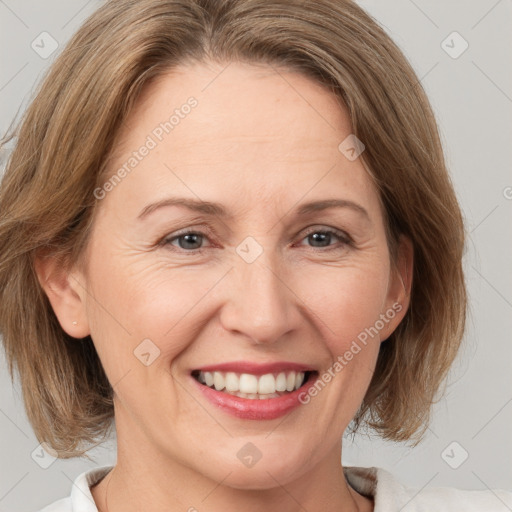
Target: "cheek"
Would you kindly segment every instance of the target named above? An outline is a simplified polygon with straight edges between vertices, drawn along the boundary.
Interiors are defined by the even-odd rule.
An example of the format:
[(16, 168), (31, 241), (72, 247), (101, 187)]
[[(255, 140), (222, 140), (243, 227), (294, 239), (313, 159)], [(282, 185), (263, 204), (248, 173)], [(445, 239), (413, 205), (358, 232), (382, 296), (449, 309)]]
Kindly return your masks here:
[(133, 352), (143, 340), (150, 339), (159, 349), (163, 359), (172, 359), (187, 347), (194, 335), (194, 328), (201, 329), (200, 322), (190, 321), (204, 314), (204, 309), (208, 304), (207, 296), (225, 272), (221, 269), (209, 270), (201, 270), (197, 267), (183, 268), (171, 268), (164, 260), (154, 259), (140, 255), (132, 257), (126, 255), (118, 259), (91, 259), (94, 278), (91, 284), (94, 300), (90, 301), (92, 323), (91, 330), (95, 333), (100, 345), (107, 345), (99, 348), (105, 352), (115, 353), (115, 358), (133, 360)]
[[(326, 424), (346, 426), (354, 416), (363, 399), (372, 378), (380, 348), (379, 322), (387, 294), (389, 269), (385, 258), (375, 258), (372, 262), (354, 266), (334, 269), (317, 274), (315, 279), (301, 278), (301, 288), (311, 290), (304, 301), (316, 319), (316, 328), (320, 333), (329, 355), (329, 360), (318, 377), (324, 384), (317, 386), (320, 391), (324, 385), (328, 392), (318, 391), (322, 397), (317, 404), (323, 404), (317, 414), (330, 416)], [(332, 432), (326, 430), (324, 436), (331, 436)]]
[(314, 314), (317, 326), (329, 346), (331, 353), (339, 354), (346, 349), (348, 344), (374, 325), (379, 319), (387, 295), (389, 268), (384, 257), (380, 260), (376, 258), (365, 263), (336, 268), (323, 268), (309, 275), (305, 272), (296, 282), (299, 296)]

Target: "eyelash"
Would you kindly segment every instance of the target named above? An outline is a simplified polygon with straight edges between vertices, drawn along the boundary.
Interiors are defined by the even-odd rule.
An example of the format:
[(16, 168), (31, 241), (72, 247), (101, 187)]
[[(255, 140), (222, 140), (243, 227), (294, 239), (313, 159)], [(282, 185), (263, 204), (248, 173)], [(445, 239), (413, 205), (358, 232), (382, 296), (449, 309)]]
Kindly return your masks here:
[[(331, 228), (319, 229), (321, 228), (312, 228), (304, 234), (301, 240), (303, 240), (313, 234), (321, 233), (322, 234), (333, 235), (338, 238), (343, 247), (340, 247), (336, 244), (323, 247), (308, 246), (312, 249), (317, 249), (324, 252), (324, 251), (337, 250), (346, 246), (353, 246), (353, 241), (349, 235), (342, 231)], [(179, 233), (179, 232), (173, 236), (164, 238), (158, 245), (172, 248), (171, 250), (184, 253), (197, 254), (201, 254), (209, 247), (204, 247), (189, 250), (174, 246), (171, 243), (187, 235), (197, 235), (209, 239), (209, 234), (201, 231), (191, 230), (190, 229)]]

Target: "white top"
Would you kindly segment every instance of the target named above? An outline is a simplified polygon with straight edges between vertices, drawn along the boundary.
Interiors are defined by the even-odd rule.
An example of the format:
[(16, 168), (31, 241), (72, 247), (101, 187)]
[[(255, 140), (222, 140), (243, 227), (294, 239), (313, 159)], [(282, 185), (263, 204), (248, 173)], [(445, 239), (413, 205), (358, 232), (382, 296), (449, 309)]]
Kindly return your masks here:
[[(503, 490), (462, 490), (446, 487), (407, 488), (402, 485), (387, 471), (380, 468), (344, 467), (345, 478), (352, 488), (361, 494), (374, 499), (375, 503), (374, 512), (451, 512), (455, 511), (474, 512), (506, 512), (512, 510), (512, 492)], [(82, 473), (75, 480), (69, 497), (60, 500), (44, 508), (39, 512), (98, 512), (89, 487), (96, 483), (111, 470), (114, 466), (102, 466)]]

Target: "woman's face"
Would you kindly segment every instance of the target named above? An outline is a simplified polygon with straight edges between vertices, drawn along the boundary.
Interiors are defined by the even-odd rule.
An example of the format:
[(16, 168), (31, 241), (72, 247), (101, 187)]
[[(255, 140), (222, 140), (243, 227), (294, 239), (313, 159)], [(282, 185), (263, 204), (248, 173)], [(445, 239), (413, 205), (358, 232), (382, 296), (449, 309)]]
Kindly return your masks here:
[[(260, 489), (295, 480), (328, 459), (339, 464), (340, 437), (360, 406), (372, 376), (381, 342), (394, 330), (405, 312), (404, 290), (398, 273), (392, 270), (378, 195), (359, 157), (338, 147), (352, 132), (347, 110), (322, 87), (299, 74), (231, 62), (225, 69), (219, 65), (186, 65), (163, 76), (147, 87), (124, 125), (107, 178), (126, 165), (114, 183), (96, 192), (101, 197), (87, 255), (87, 272), (74, 274), (86, 324), (114, 390), (119, 453), (155, 464), (176, 464), (234, 487)], [(242, 397), (209, 387), (197, 379), (217, 387), (244, 392)], [(310, 379), (296, 392), (287, 391), (301, 385), (301, 373)], [(312, 390), (310, 385), (323, 376), (323, 384)]]

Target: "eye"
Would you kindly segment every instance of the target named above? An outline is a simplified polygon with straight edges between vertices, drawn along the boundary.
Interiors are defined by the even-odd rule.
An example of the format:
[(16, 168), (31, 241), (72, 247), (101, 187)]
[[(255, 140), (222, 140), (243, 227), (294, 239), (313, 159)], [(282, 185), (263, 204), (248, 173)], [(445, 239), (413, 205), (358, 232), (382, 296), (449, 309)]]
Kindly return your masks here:
[(202, 244), (207, 235), (201, 232), (191, 231), (187, 231), (169, 238), (167, 238), (162, 241), (163, 245), (170, 245), (179, 249), (186, 251), (195, 251), (197, 252), (203, 249)]
[[(353, 244), (350, 236), (341, 231), (333, 229), (312, 228), (304, 236), (303, 241), (308, 239), (310, 247), (320, 249), (338, 249)], [(208, 235), (200, 231), (192, 231), (188, 230), (163, 239), (160, 245), (168, 246), (179, 251), (180, 250), (191, 253), (198, 253), (206, 249), (203, 245), (205, 240), (209, 240)]]
[[(347, 234), (341, 231), (333, 229), (324, 229), (314, 228), (307, 233), (306, 234), (304, 240), (308, 240), (313, 248), (325, 248), (334, 249), (346, 246), (351, 244), (351, 239)], [(333, 240), (339, 244), (332, 244)]]

